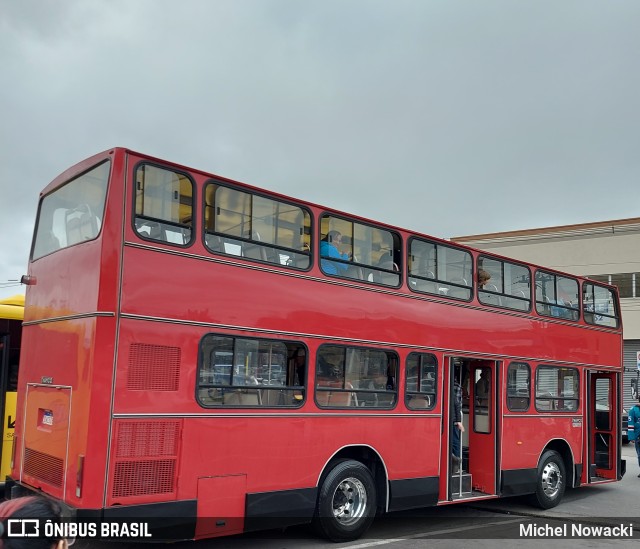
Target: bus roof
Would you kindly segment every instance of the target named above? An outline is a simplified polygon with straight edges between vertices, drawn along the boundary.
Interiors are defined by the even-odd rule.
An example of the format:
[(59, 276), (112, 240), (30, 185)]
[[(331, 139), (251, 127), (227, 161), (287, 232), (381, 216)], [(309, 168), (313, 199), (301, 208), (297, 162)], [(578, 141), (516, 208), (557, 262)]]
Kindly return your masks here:
[(12, 320), (23, 320), (24, 316), (25, 295), (18, 294), (7, 298), (0, 300), (0, 318)]

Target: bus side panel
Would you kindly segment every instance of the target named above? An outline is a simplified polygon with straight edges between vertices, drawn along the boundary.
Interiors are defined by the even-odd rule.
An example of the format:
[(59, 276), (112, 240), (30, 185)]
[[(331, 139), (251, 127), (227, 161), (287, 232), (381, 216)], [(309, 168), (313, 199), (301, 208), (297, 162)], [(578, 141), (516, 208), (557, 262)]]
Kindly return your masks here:
[[(43, 488), (47, 489), (47, 472), (38, 465), (41, 461), (29, 462), (27, 458), (35, 456), (44, 459), (55, 450), (56, 463), (64, 472), (64, 491), (61, 484), (55, 490), (64, 496), (65, 503), (75, 506), (102, 507), (105, 471), (110, 395), (113, 366), (113, 350), (114, 318), (99, 318), (86, 318), (31, 325), (24, 327), (23, 362), (31, 366), (20, 372), (17, 429), (24, 436), (18, 443), (13, 479), (23, 478), (30, 486), (44, 482)], [(56, 403), (48, 396), (25, 399), (28, 384), (31, 395), (58, 387), (68, 392), (67, 413), (63, 413), (61, 403)], [(76, 494), (79, 464), (83, 465), (83, 485), (79, 498)], [(55, 446), (61, 444), (58, 429), (68, 432), (67, 447), (63, 449)], [(47, 353), (47, 349), (56, 349), (56, 353)], [(60, 425), (59, 421), (65, 421), (67, 425)], [(54, 433), (58, 437), (53, 445)]]
[(566, 463), (568, 469), (576, 463), (580, 463), (582, 454), (582, 422), (574, 421), (575, 413), (573, 417), (559, 416), (540, 416), (536, 414), (526, 417), (504, 416), (503, 421), (504, 426), (502, 444), (502, 469), (506, 470), (527, 469), (535, 469), (546, 445), (553, 440), (566, 441), (570, 448), (575, 463)]
[[(522, 333), (527, 334), (526, 347), (540, 349), (540, 360), (561, 360), (565, 357), (559, 352), (554, 357), (547, 349), (572, 349), (565, 356), (574, 361), (591, 362), (596, 355), (605, 365), (619, 365), (619, 334), (602, 332), (596, 339), (590, 329), (558, 325), (551, 332), (546, 321), (503, 314), (472, 308), (457, 308), (455, 303), (445, 304), (371, 292), (372, 288), (357, 289), (303, 278), (297, 273), (276, 274), (255, 269), (215, 263), (207, 260), (212, 254), (204, 251), (202, 259), (191, 256), (182, 258), (178, 270), (175, 255), (125, 246), (124, 256), (122, 312), (155, 318), (214, 323), (269, 330), (292, 331), (350, 338), (432, 346), (447, 349), (458, 349), (463, 339), (465, 348), (476, 352), (519, 356), (523, 350)], [(177, 284), (180, 274), (150, 277), (150, 273), (182, 273), (188, 273), (189, 283)], [(197, 254), (201, 245), (197, 243), (189, 249), (189, 254)], [(511, 339), (496, 337), (497, 333), (514, 334)], [(328, 303), (343, 304), (329, 310)], [(131, 235), (133, 242), (140, 240)]]

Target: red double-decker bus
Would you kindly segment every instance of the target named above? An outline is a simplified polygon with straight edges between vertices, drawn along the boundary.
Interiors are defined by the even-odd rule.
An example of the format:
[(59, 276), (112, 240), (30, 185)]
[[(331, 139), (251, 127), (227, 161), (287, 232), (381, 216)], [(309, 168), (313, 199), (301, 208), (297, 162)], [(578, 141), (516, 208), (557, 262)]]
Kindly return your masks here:
[(368, 529), (376, 513), (525, 494), (542, 508), (557, 506), (566, 488), (620, 480), (626, 468), (620, 454), (622, 329), (615, 287), (488, 253), (291, 198), (117, 147), (89, 158), (58, 176), (41, 194), (28, 272), (14, 455), (9, 494), (37, 491), (61, 502), (74, 516), (100, 518), (158, 516), (180, 528), (179, 538), (204, 538), (309, 521), (333, 541), (355, 539)]

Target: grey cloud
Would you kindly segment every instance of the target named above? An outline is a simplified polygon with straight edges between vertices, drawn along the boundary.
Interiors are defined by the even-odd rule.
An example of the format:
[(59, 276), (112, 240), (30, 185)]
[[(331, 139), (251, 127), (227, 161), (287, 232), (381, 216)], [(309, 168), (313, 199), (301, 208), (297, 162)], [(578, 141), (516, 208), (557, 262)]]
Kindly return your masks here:
[(11, 85), (0, 87), (3, 129), (0, 133), (0, 176), (4, 192), (0, 205), (0, 234), (12, 236), (0, 249), (0, 282), (25, 271), (38, 193), (53, 177), (82, 158), (117, 144), (367, 217), (443, 237), (636, 216), (640, 114), (637, 107), (640, 4), (632, 0), (609, 3), (594, 1), (375, 1), (186, 1), (148, 0), (108, 2), (0, 0), (0, 76)]

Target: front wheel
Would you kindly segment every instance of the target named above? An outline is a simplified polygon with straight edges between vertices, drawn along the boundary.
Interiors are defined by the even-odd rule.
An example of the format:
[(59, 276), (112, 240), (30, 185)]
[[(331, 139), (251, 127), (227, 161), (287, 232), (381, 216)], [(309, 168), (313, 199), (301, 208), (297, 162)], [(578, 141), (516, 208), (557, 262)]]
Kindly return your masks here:
[(355, 540), (365, 533), (370, 526), (375, 516), (377, 501), (374, 480), (368, 468), (361, 463), (353, 460), (344, 460), (338, 462), (325, 477), (319, 490), (316, 510), (313, 522), (314, 527), (318, 533), (330, 540), (338, 542)]
[(566, 486), (566, 475), (564, 462), (559, 454), (555, 451), (549, 450), (542, 455), (537, 470), (536, 492), (532, 496), (532, 503), (537, 506), (543, 509), (549, 509), (558, 505), (562, 499)]

